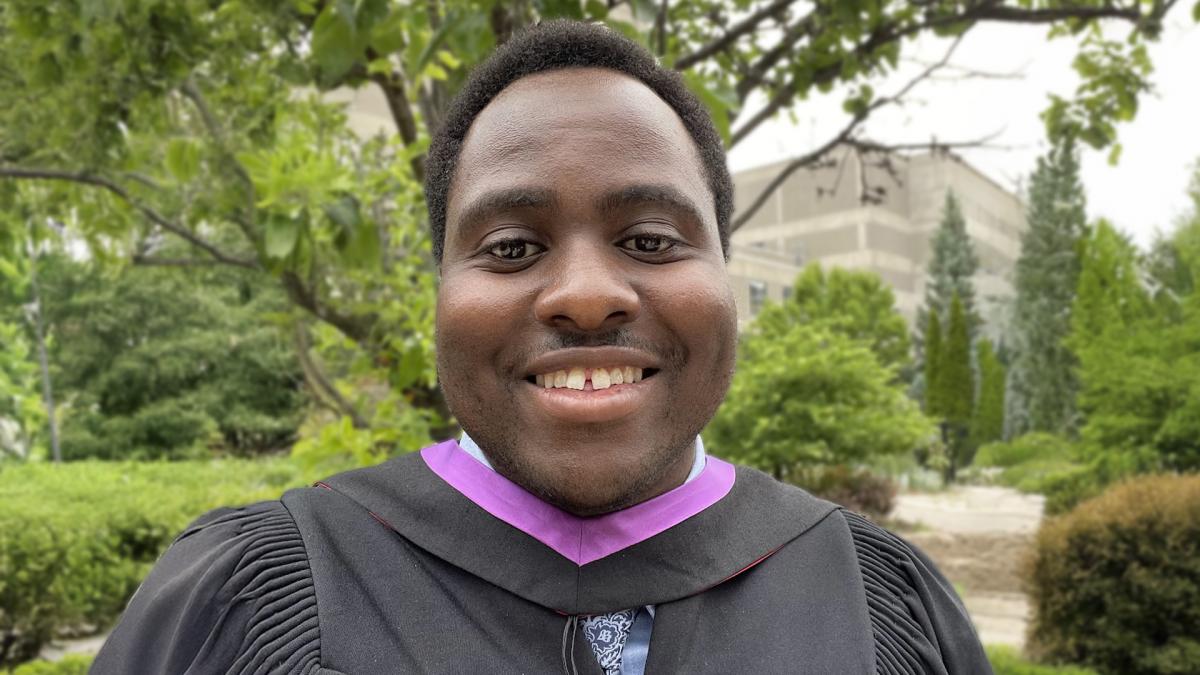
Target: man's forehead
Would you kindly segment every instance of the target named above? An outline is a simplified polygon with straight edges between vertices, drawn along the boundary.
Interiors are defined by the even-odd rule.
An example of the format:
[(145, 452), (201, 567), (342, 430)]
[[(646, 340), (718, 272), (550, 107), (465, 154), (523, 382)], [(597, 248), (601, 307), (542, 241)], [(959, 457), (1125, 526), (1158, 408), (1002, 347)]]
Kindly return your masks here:
[(470, 155), (504, 153), (521, 153), (557, 127), (565, 127), (574, 132), (566, 137), (584, 140), (588, 134), (604, 135), (619, 132), (623, 135), (633, 134), (639, 144), (659, 145), (671, 144), (694, 152), (694, 144), (677, 113), (642, 82), (623, 73), (607, 69), (589, 67), (559, 69), (533, 74), (515, 81), (498, 94), (477, 116), (464, 140), (463, 159), (489, 159)]
[(677, 182), (684, 191), (709, 193), (698, 151), (677, 113), (645, 84), (623, 73), (599, 68), (568, 68), (522, 77), (499, 94), (476, 118), (463, 144), (451, 193), (451, 202), (476, 198), (475, 191), (485, 187), (475, 183), (522, 183), (529, 174), (540, 174), (544, 181), (558, 177), (552, 173), (566, 165), (597, 177), (602, 173), (622, 166), (619, 178), (642, 183)]

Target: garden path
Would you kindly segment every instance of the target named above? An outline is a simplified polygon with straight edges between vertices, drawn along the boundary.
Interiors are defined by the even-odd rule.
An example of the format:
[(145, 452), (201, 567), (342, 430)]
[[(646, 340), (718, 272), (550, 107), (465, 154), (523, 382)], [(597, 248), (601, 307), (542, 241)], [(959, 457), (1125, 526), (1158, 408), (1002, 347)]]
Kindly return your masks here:
[(1023, 647), (1030, 607), (1022, 588), (1022, 567), (1042, 518), (1044, 497), (1024, 494), (1009, 488), (988, 486), (958, 486), (942, 492), (900, 494), (891, 518), (898, 531), (930, 556), (960, 593), (984, 644)]

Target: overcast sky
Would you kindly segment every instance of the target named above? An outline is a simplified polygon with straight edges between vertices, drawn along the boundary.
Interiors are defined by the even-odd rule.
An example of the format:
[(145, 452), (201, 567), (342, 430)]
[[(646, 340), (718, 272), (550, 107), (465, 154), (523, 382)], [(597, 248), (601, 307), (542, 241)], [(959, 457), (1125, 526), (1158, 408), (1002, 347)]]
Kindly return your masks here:
[[(878, 111), (866, 124), (866, 137), (887, 142), (926, 142), (933, 136), (942, 141), (968, 140), (1000, 131), (994, 142), (1008, 149), (966, 149), (959, 154), (1001, 184), (1013, 189), (1032, 172), (1036, 158), (1047, 149), (1039, 113), (1046, 108), (1050, 92), (1070, 97), (1079, 81), (1070, 65), (1077, 48), (1070, 39), (1047, 40), (1044, 28), (994, 25), (974, 28), (955, 50), (951, 64), (991, 73), (1021, 73), (1020, 79), (982, 79), (926, 81), (911, 94), (911, 105)], [(1175, 11), (1160, 41), (1150, 46), (1156, 93), (1143, 98), (1135, 121), (1119, 126), (1119, 139), (1125, 149), (1117, 166), (1107, 164), (1107, 153), (1085, 148), (1082, 157), (1082, 178), (1087, 193), (1089, 217), (1107, 217), (1144, 247), (1152, 241), (1156, 231), (1166, 231), (1190, 207), (1186, 192), (1192, 166), (1200, 157), (1200, 28), (1185, 11)], [(834, 93), (797, 107), (799, 123), (782, 121), (765, 124), (730, 153), (730, 163), (734, 171), (800, 155), (836, 134), (847, 121), (840, 104), (843, 96)], [(906, 45), (904, 57), (911, 60), (887, 84), (875, 87), (877, 93), (887, 94), (900, 87), (926, 63), (939, 61), (950, 44), (947, 40), (927, 39)]]

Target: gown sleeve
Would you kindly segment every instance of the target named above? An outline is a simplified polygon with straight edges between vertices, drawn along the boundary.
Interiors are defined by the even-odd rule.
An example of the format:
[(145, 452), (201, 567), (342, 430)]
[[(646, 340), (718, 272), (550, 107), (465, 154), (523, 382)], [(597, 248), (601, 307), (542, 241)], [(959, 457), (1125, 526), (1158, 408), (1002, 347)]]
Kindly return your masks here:
[(965, 608), (950, 584), (923, 553), (902, 539), (855, 513), (843, 512), (853, 537), (866, 591), (869, 615), (875, 635), (876, 672), (882, 674), (929, 673), (939, 675), (991, 675), (992, 670)]
[(319, 643), (315, 590), (301, 534), (282, 503), (275, 501), (234, 509), (220, 509), (202, 516), (178, 537), (143, 582), (94, 661), (90, 673), (102, 675), (132, 673), (178, 674), (239, 673), (316, 673), (319, 669)]

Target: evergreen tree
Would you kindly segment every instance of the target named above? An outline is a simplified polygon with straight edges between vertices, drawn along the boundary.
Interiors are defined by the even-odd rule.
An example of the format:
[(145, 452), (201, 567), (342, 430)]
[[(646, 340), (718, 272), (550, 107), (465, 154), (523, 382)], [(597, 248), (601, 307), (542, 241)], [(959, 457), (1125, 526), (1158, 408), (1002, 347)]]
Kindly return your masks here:
[[(952, 191), (947, 191), (940, 226), (932, 242), (933, 254), (928, 267), (924, 303), (918, 314), (917, 326), (920, 330), (926, 327), (928, 313), (935, 311), (944, 322), (950, 307), (952, 297), (957, 294), (963, 304), (969, 330), (972, 334), (979, 321), (975, 306), (973, 278), (979, 266), (978, 258), (966, 229), (966, 223), (958, 200)], [(918, 343), (923, 346), (925, 335), (918, 335)]]
[(941, 348), (940, 371), (937, 376), (937, 397), (941, 410), (943, 437), (949, 462), (946, 471), (947, 482), (953, 481), (958, 467), (965, 465), (972, 459), (968, 433), (974, 407), (974, 376), (971, 365), (969, 324), (964, 304), (955, 292), (952, 297), (944, 344)]
[(937, 312), (930, 312), (928, 318), (925, 335), (926, 335), (924, 372), (925, 384), (924, 390), (925, 398), (925, 413), (931, 417), (938, 418), (942, 412), (940, 381), (942, 331), (939, 317)]
[(941, 368), (938, 376), (942, 414), (947, 421), (954, 424), (965, 425), (970, 421), (974, 399), (974, 377), (971, 366), (969, 329), (965, 306), (958, 296), (954, 295), (952, 301), (949, 320), (946, 330), (945, 343), (941, 351)]
[(1005, 388), (1006, 376), (1005, 369), (988, 339), (981, 339), (977, 346), (977, 360), (980, 382), (975, 410), (971, 426), (970, 440), (972, 448), (977, 448), (986, 443), (1000, 440), (1003, 434), (1005, 407)]
[(1013, 397), (1012, 422), (1009, 426), (1010, 436), (1031, 431), (1071, 433), (1076, 425), (1075, 400), (1078, 384), (1075, 374), (1077, 360), (1063, 342), (1071, 330), (1071, 309), (1079, 276), (1079, 243), (1086, 230), (1085, 196), (1080, 182), (1078, 157), (1072, 142), (1068, 141), (1056, 146), (1038, 161), (1030, 183), (1027, 230), (1023, 233), (1021, 254), (1016, 267), (1016, 299), (1012, 332), (1016, 350), (1011, 384), (1021, 389)]

